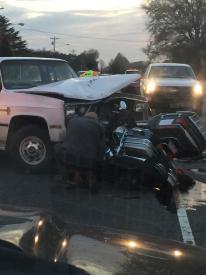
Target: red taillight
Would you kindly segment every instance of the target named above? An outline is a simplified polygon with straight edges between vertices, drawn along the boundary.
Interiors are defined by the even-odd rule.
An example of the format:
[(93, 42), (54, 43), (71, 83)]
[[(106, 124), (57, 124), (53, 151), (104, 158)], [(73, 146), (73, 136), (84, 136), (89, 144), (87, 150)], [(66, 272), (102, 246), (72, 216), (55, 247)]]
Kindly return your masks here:
[(172, 151), (167, 144), (161, 144), (163, 143), (159, 144), (156, 146), (157, 149), (164, 152), (165, 153), (166, 153), (168, 160), (171, 161), (173, 160), (175, 155)]
[(175, 155), (174, 156), (173, 151), (172, 153), (171, 151), (167, 153), (167, 157), (169, 161), (172, 161), (173, 160)]
[(161, 144), (159, 144), (155, 147), (159, 150), (163, 150), (164, 148), (163, 144), (159, 143)]
[(185, 128), (188, 128), (188, 122), (183, 118), (177, 118), (175, 121), (175, 123), (179, 124)]
[(176, 168), (176, 174), (179, 175), (184, 175), (185, 173), (185, 171), (181, 168)]

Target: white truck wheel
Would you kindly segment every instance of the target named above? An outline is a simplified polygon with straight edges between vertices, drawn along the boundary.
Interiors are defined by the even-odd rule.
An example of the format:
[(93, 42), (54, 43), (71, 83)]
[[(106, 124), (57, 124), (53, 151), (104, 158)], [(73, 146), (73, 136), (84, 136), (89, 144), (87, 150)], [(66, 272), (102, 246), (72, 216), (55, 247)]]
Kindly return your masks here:
[(12, 137), (10, 138), (9, 149), (10, 154), (15, 163), (16, 164), (22, 167), (36, 172), (44, 169), (48, 166), (51, 160), (51, 146), (48, 135), (47, 131), (41, 127), (34, 125), (29, 125), (23, 127), (16, 131)]

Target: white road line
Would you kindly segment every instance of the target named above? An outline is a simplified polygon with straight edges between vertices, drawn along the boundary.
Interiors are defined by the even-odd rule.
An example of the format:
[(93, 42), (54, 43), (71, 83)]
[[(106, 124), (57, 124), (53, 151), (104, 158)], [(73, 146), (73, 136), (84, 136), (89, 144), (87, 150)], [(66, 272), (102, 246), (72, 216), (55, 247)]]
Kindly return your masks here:
[(196, 245), (193, 233), (189, 222), (186, 210), (184, 206), (182, 197), (179, 191), (175, 191), (174, 194), (174, 196), (176, 204), (177, 211), (177, 215), (179, 222), (181, 230), (182, 236), (184, 243), (194, 245)]

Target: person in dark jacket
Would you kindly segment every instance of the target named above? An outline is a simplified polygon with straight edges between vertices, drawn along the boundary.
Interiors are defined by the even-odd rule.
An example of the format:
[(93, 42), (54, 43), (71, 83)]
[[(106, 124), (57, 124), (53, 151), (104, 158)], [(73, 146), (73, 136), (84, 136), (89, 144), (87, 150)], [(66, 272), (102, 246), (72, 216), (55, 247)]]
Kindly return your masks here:
[(71, 182), (75, 182), (79, 179), (87, 181), (85, 183), (92, 189), (97, 187), (98, 181), (100, 180), (99, 176), (100, 174), (101, 166), (104, 156), (105, 143), (104, 128), (98, 120), (97, 114), (93, 112), (89, 112), (82, 117), (77, 117), (70, 119), (67, 125), (67, 129), (66, 136), (65, 140), (63, 144), (58, 144), (55, 149), (56, 157), (58, 166), (62, 174), (63, 172), (64, 177), (68, 177)]

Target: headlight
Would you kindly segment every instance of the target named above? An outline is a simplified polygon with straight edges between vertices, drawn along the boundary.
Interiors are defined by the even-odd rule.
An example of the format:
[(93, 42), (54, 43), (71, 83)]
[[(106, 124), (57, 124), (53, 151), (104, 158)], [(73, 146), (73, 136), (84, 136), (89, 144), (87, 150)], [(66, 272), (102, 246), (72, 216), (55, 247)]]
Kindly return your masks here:
[(65, 104), (65, 113), (66, 117), (71, 116), (72, 116), (76, 113), (75, 106), (72, 106), (68, 104)]
[(145, 109), (145, 104), (143, 103), (137, 103), (135, 107), (135, 111), (138, 112), (143, 112)]
[(193, 91), (194, 96), (196, 96), (197, 97), (202, 95), (202, 86), (198, 83), (194, 86)]
[(146, 94), (151, 94), (155, 92), (156, 86), (156, 85), (154, 81), (149, 81), (149, 83), (147, 85), (146, 90)]

